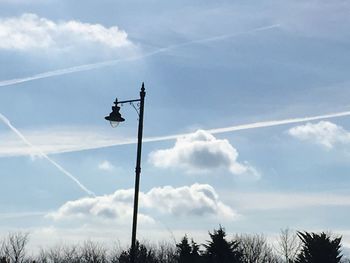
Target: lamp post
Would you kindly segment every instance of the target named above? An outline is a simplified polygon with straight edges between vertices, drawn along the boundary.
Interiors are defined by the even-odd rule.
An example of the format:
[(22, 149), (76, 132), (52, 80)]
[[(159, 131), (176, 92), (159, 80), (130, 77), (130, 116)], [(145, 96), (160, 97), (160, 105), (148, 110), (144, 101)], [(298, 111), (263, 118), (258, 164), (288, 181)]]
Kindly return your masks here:
[[(139, 116), (138, 132), (137, 151), (136, 165), (135, 172), (135, 184), (134, 197), (133, 220), (132, 228), (131, 251), (131, 263), (135, 262), (136, 237), (137, 223), (138, 206), (139, 188), (141, 168), (141, 156), (142, 146), (143, 126), (144, 104), (144, 99), (146, 94), (143, 82), (140, 93), (140, 98), (131, 100), (120, 101), (119, 102), (117, 98), (114, 103), (116, 105), (112, 107), (112, 111), (109, 115), (104, 118), (110, 122), (112, 127), (116, 127), (121, 122), (126, 121), (119, 112), (120, 108), (117, 104), (130, 103), (134, 107), (137, 112)], [(138, 108), (132, 103), (137, 102), (139, 107)]]

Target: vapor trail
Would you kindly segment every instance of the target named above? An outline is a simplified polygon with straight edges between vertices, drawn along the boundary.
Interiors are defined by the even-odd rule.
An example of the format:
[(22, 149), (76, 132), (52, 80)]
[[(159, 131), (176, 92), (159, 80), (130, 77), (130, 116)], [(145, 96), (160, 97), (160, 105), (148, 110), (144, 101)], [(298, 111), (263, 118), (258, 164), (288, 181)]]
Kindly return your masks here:
[[(343, 111), (345, 112), (332, 113), (323, 115), (311, 116), (307, 117), (293, 118), (281, 120), (275, 120), (258, 122), (246, 124), (225, 127), (212, 129), (202, 129), (212, 134), (217, 134), (236, 131), (252, 129), (257, 129), (266, 127), (270, 127), (303, 122), (318, 120), (334, 118), (339, 117), (350, 116), (350, 111)], [(98, 149), (116, 146), (124, 145), (128, 145), (137, 143), (137, 140), (133, 138), (123, 139), (124, 140), (106, 142), (106, 141), (101, 143), (92, 141), (91, 144), (75, 145), (71, 148), (62, 149), (62, 148), (48, 152), (48, 154), (55, 154), (71, 152), (76, 152), (88, 150)], [(188, 133), (183, 133), (163, 136), (149, 137), (145, 137), (142, 142), (155, 142), (171, 140), (175, 140), (179, 138), (193, 134), (192, 132)]]
[[(254, 129), (277, 126), (296, 123), (300, 123), (310, 121), (326, 119), (339, 117), (350, 116), (350, 111), (343, 111), (345, 112), (332, 113), (323, 115), (311, 116), (307, 117), (293, 118), (281, 120), (275, 120), (258, 122), (246, 124), (232, 126), (212, 129), (202, 129), (212, 134), (218, 134), (222, 133), (238, 131), (243, 130)], [(135, 139), (128, 139), (128, 140), (116, 142), (111, 142), (110, 144), (96, 145), (92, 145), (84, 146), (80, 149), (76, 148), (71, 150), (66, 150), (63, 152), (71, 152), (103, 148), (121, 145), (135, 144), (138, 141)], [(143, 138), (143, 142), (156, 142), (161, 141), (174, 140), (186, 136), (193, 134), (194, 133), (183, 133), (177, 134), (164, 136), (150, 137)]]
[(62, 69), (36, 74), (28, 77), (12, 79), (8, 80), (0, 81), (0, 87), (9, 86), (31, 81), (58, 76), (96, 69), (115, 65), (121, 62), (130, 61), (134, 61), (146, 58), (178, 48), (191, 45), (210, 42), (222, 40), (234, 37), (245, 34), (248, 34), (261, 31), (269, 30), (280, 27), (280, 23), (268, 26), (256, 28), (251, 30), (233, 34), (228, 34), (194, 40), (161, 48), (154, 51), (139, 55), (119, 59), (96, 63), (88, 64)]
[(332, 113), (323, 115), (313, 116), (308, 117), (294, 118), (282, 120), (276, 120), (260, 122), (255, 122), (255, 123), (240, 125), (221, 128), (212, 129), (206, 130), (210, 133), (216, 134), (217, 133), (222, 133), (236, 131), (241, 130), (254, 129), (259, 128), (276, 126), (281, 125), (297, 123), (311, 121), (324, 119), (340, 117), (348, 116), (350, 115), (350, 111), (343, 111), (345, 112)]
[(33, 149), (33, 151), (39, 155), (39, 156), (44, 158), (57, 168), (60, 171), (65, 175), (72, 180), (85, 192), (89, 195), (94, 196), (95, 196), (95, 193), (91, 191), (87, 188), (76, 178), (69, 172), (53, 160), (50, 158), (43, 152), (38, 148), (36, 147), (23, 136), (10, 122), (5, 116), (0, 113), (0, 120), (10, 128), (23, 142)]
[[(333, 113), (322, 115), (313, 116), (297, 118), (293, 118), (281, 120), (275, 120), (259, 122), (252, 123), (232, 126), (220, 128), (210, 129), (206, 129), (206, 131), (212, 134), (216, 134), (237, 131), (242, 130), (262, 128), (289, 124), (298, 123), (317, 120), (340, 117), (350, 116), (350, 111), (345, 111), (343, 112)], [(181, 134), (171, 135), (168, 136), (150, 137), (144, 139), (145, 142), (151, 142), (168, 140), (175, 139), (192, 134), (190, 133), (185, 133)]]
[[(211, 129), (202, 129), (210, 133), (215, 134), (238, 131), (243, 130), (264, 128), (265, 127), (270, 127), (303, 122), (341, 117), (350, 116), (350, 111), (343, 111), (345, 112), (340, 112), (314, 116), (296, 118), (292, 118), (281, 120), (275, 120), (258, 122), (238, 125)], [(46, 154), (46, 160), (48, 154), (57, 154), (71, 152), (76, 152), (88, 150), (98, 149), (116, 146), (134, 144), (138, 141), (134, 138), (127, 138), (116, 140), (116, 138), (103, 138), (103, 140), (90, 140), (89, 143), (80, 143), (77, 139), (77, 143), (68, 147), (63, 147), (60, 145), (50, 145), (50, 141), (46, 146), (50, 146), (45, 153), (40, 149), (40, 155)], [(192, 131), (188, 133), (183, 133), (163, 136), (149, 137), (145, 137), (142, 142), (154, 142), (170, 140), (175, 140), (179, 138), (193, 134)], [(26, 155), (29, 153), (24, 149), (19, 149), (14, 155), (13, 153), (9, 156)], [(39, 150), (34, 147), (26, 139), (26, 144), (33, 148), (34, 155)], [(8, 125), (10, 124), (7, 119), (0, 114), (0, 118)], [(76, 182), (67, 171), (63, 170), (64, 174), (68, 173), (70, 178)], [(22, 136), (19, 135), (23, 141)], [(57, 168), (57, 164), (54, 164)]]

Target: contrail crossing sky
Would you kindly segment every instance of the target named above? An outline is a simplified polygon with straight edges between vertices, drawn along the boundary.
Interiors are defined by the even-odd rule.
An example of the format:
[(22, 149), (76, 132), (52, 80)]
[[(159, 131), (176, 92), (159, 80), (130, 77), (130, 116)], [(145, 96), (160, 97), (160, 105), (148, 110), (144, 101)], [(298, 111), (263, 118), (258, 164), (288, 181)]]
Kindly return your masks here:
[(7, 80), (0, 81), (0, 87), (10, 86), (31, 81), (74, 73), (112, 66), (122, 62), (139, 60), (172, 50), (178, 48), (191, 45), (209, 42), (222, 40), (238, 36), (243, 34), (247, 34), (262, 31), (271, 30), (280, 27), (280, 24), (271, 25), (257, 28), (247, 31), (238, 33), (221, 35), (212, 37), (194, 40), (161, 48), (151, 52), (140, 55), (133, 56), (126, 58), (117, 59), (103, 62), (88, 64), (62, 69), (36, 74), (28, 77), (11, 79)]

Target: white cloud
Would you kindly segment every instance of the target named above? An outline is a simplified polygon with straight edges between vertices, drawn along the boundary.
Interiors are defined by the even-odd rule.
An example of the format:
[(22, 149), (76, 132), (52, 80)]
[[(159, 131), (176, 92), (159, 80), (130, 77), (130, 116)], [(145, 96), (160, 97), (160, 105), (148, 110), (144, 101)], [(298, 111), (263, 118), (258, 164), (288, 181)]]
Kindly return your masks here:
[(56, 49), (65, 49), (73, 47), (79, 47), (91, 44), (96, 44), (111, 48), (116, 48), (130, 46), (131, 42), (127, 38), (127, 33), (116, 26), (107, 28), (99, 24), (94, 24), (84, 23), (75, 20), (55, 22), (46, 18), (42, 18), (34, 14), (23, 14), (22, 16), (16, 17), (4, 18), (0, 19), (0, 49), (27, 50), (36, 49), (36, 50), (53, 48)]
[(148, 193), (144, 194), (142, 198), (145, 207), (154, 209), (160, 212), (176, 216), (202, 216), (209, 215), (218, 216), (222, 218), (231, 219), (235, 218), (236, 214), (231, 208), (220, 201), (218, 195), (213, 187), (207, 184), (192, 184), (194, 185), (175, 188), (171, 186), (159, 187), (151, 189)]
[[(133, 189), (127, 190), (119, 190), (110, 195), (97, 196), (92, 198), (88, 197), (83, 198), (73, 201), (68, 201), (55, 212), (48, 214), (48, 217), (57, 220), (73, 219), (91, 222), (106, 222), (114, 221), (122, 224), (131, 221), (133, 209), (132, 211)], [(142, 213), (139, 213), (138, 218), (141, 223), (152, 223), (154, 222), (153, 218)]]
[(342, 144), (346, 144), (350, 143), (350, 133), (342, 127), (328, 121), (321, 121), (315, 124), (309, 123), (291, 128), (288, 132), (291, 136), (303, 141), (308, 141), (314, 143), (319, 144), (329, 149), (333, 148), (335, 145)]
[(192, 173), (206, 172), (222, 168), (227, 169), (234, 174), (244, 174), (248, 172), (252, 173), (256, 175), (256, 170), (247, 164), (242, 164), (237, 161), (238, 153), (236, 149), (226, 140), (217, 139), (211, 134), (203, 130), (198, 130), (197, 132), (178, 138), (173, 148), (155, 151), (149, 154), (149, 161), (157, 167), (167, 168), (178, 167), (185, 169), (187, 172)]
[[(214, 188), (206, 184), (194, 184), (194, 185), (175, 188), (171, 186), (153, 188), (147, 193), (140, 192), (139, 198), (140, 212), (138, 217), (142, 222), (151, 223), (155, 221), (151, 215), (160, 214), (180, 217), (191, 216), (217, 216), (223, 219), (234, 219), (237, 215), (230, 207), (221, 202)], [(112, 194), (108, 195), (82, 198), (74, 201), (70, 201), (61, 206), (57, 211), (48, 214), (48, 217), (58, 221), (62, 220), (77, 219), (96, 222), (109, 222), (111, 221), (123, 223), (130, 222), (132, 217), (133, 201), (133, 192), (132, 188), (127, 190), (118, 190)]]
[(111, 171), (115, 168), (109, 161), (105, 160), (101, 162), (100, 162), (98, 166), (99, 169), (102, 170), (107, 171)]

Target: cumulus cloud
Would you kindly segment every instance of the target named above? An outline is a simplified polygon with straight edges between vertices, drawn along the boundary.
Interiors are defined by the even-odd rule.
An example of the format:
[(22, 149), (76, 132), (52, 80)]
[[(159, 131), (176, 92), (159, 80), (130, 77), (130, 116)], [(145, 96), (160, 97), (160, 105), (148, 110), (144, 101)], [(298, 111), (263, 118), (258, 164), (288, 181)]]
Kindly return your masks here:
[[(133, 193), (133, 189), (127, 190), (119, 190), (110, 195), (97, 196), (91, 198), (87, 197), (72, 201), (68, 201), (58, 209), (58, 210), (47, 215), (47, 217), (52, 218), (55, 220), (74, 219), (79, 219), (84, 221), (103, 222), (114, 221), (121, 223), (129, 222), (131, 220), (133, 211), (132, 209)], [(138, 217), (140, 222), (145, 223), (152, 223), (154, 222), (153, 218), (142, 213), (139, 213)]]
[[(147, 193), (140, 192), (139, 199), (140, 210), (139, 217), (142, 222), (151, 223), (155, 221), (151, 215), (160, 214), (179, 217), (192, 216), (217, 216), (223, 219), (232, 219), (236, 218), (236, 213), (228, 206), (221, 202), (216, 192), (212, 186), (205, 184), (192, 184), (194, 185), (175, 188), (171, 186), (153, 188)], [(58, 220), (63, 220), (72, 219), (108, 221), (110, 220), (122, 222), (128, 222), (132, 219), (133, 197), (134, 192), (131, 188), (127, 190), (118, 190), (112, 194), (108, 195), (82, 198), (74, 201), (70, 201), (61, 206), (57, 211), (48, 214), (48, 217)]]
[(350, 143), (350, 133), (342, 127), (328, 121), (321, 121), (315, 124), (309, 123), (291, 128), (288, 132), (291, 136), (303, 141), (308, 141), (314, 143), (319, 144), (329, 149), (333, 148), (335, 145), (348, 144)]
[(58, 49), (64, 49), (74, 47), (78, 47), (83, 45), (96, 44), (111, 48), (116, 48), (130, 46), (131, 44), (127, 37), (127, 33), (116, 26), (107, 28), (99, 24), (94, 24), (84, 23), (75, 20), (55, 22), (46, 18), (42, 18), (35, 14), (30, 14), (26, 13), (18, 17), (2, 18), (0, 20), (0, 49), (15, 50), (47, 49), (51, 48)]
[(113, 170), (115, 168), (109, 161), (105, 160), (101, 162), (100, 162), (98, 166), (98, 167), (100, 170), (109, 171)]
[(254, 168), (246, 163), (240, 163), (237, 161), (238, 153), (236, 149), (232, 146), (228, 140), (217, 139), (211, 134), (203, 130), (198, 130), (197, 132), (178, 138), (173, 148), (158, 150), (150, 153), (149, 158), (150, 162), (157, 167), (166, 168), (179, 167), (190, 173), (206, 172), (222, 168), (227, 169), (234, 174), (244, 174), (248, 172), (255, 174), (257, 174)]
[(148, 193), (144, 194), (143, 199), (145, 207), (154, 209), (160, 212), (176, 216), (187, 216), (191, 215), (195, 216), (214, 215), (229, 219), (235, 218), (235, 213), (231, 208), (220, 201), (218, 195), (213, 187), (207, 184), (192, 184), (194, 185), (175, 188), (171, 186), (159, 187), (151, 189)]

